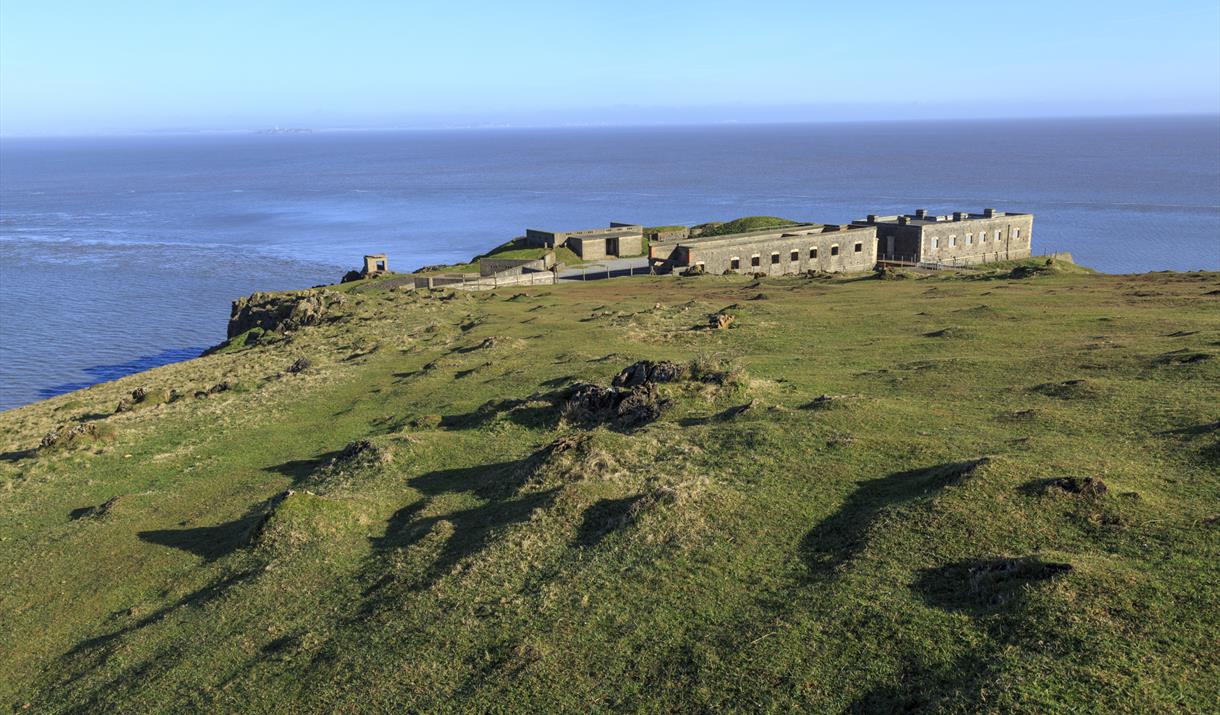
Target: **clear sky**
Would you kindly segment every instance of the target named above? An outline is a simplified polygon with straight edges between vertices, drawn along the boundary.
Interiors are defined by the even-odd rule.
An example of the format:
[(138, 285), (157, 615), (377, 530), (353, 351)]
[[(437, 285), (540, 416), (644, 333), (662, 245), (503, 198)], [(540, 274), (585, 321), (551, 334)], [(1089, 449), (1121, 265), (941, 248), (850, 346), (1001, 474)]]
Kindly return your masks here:
[(7, 135), (256, 128), (280, 125), (318, 128), (818, 120), (1220, 112), (1220, 4), (1217, 0), (948, 2), (878, 0), (873, 2), (664, 0), (594, 2), (301, 0), (0, 0), (0, 132)]

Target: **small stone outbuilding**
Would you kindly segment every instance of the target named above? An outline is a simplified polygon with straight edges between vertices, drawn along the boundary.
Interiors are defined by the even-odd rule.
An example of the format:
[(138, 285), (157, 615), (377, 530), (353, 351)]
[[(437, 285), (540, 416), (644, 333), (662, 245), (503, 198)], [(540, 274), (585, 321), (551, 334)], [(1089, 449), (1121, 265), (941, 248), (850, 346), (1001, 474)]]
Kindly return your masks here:
[(610, 257), (638, 256), (643, 253), (643, 227), (639, 225), (612, 222), (608, 228), (599, 228), (556, 232), (527, 228), (525, 237), (527, 245), (532, 247), (567, 248), (584, 260), (598, 260)]
[(387, 254), (372, 254), (364, 256), (364, 263), (363, 274), (367, 276), (376, 274), (389, 272)]

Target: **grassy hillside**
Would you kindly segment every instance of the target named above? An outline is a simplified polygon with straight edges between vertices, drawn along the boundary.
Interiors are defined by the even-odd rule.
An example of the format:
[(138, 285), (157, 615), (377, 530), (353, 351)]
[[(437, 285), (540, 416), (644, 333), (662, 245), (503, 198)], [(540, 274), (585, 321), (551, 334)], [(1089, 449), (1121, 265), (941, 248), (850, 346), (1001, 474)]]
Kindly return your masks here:
[(783, 218), (768, 216), (751, 216), (736, 219), (726, 222), (712, 222), (698, 225), (692, 228), (701, 236), (709, 236), (724, 235), (749, 231), (796, 225), (798, 222)]
[(584, 263), (572, 250), (565, 247), (554, 249), (527, 246), (524, 239), (519, 237), (499, 245), (487, 252), (474, 257), (468, 262), (449, 265), (427, 267), (427, 272), (457, 272), (466, 273), (479, 271), (479, 260), (485, 258), (510, 259), (533, 259), (540, 258), (552, 251), (556, 254), (556, 260), (568, 266), (578, 265)]
[[(0, 414), (0, 701), (31, 712), (695, 711), (1210, 712), (1218, 701), (1220, 560), (1220, 274), (1097, 275), (1020, 266), (998, 271), (902, 278), (635, 278), (476, 294), (387, 290), (375, 281), (354, 282), (316, 296), (307, 326), (210, 355)], [(609, 390), (614, 375), (640, 359), (673, 362), (627, 376), (645, 383)]]

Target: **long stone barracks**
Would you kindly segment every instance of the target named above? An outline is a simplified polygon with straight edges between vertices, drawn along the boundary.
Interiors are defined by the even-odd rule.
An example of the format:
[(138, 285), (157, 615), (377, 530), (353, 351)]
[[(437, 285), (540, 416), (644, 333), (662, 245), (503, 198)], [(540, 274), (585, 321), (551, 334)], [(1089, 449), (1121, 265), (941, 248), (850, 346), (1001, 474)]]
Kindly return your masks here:
[(853, 272), (871, 270), (877, 262), (877, 227), (870, 225), (808, 223), (778, 228), (731, 234), (657, 241), (649, 245), (649, 263), (657, 273), (679, 272), (720, 274), (735, 273), (778, 275), (808, 272)]
[(534, 229), (527, 229), (525, 237), (527, 246), (536, 247), (558, 248), (565, 247), (571, 250), (583, 260), (599, 260), (609, 257), (637, 256), (643, 254), (643, 227), (639, 225), (612, 222), (608, 228), (599, 228), (557, 232)]
[(958, 212), (942, 216), (929, 215), (925, 209), (917, 209), (914, 214), (891, 216), (869, 215), (866, 219), (853, 221), (853, 226), (875, 228), (878, 242), (877, 259), (881, 262), (920, 265), (958, 265), (1026, 258), (1031, 255), (1033, 215), (1028, 213), (1007, 213), (988, 208), (981, 213)]

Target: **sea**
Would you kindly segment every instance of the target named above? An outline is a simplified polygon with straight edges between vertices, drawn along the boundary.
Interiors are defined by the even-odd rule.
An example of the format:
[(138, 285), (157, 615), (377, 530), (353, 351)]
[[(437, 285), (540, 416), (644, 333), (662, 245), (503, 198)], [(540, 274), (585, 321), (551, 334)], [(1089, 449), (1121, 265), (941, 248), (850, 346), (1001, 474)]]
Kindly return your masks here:
[(1220, 269), (1220, 116), (687, 126), (620, 128), (477, 129), (368, 132), (242, 133), (74, 138), (0, 138), (0, 410), (192, 356), (224, 339), (231, 300), (254, 291), (303, 288), (336, 281), (367, 253), (387, 253), (394, 271), (465, 259), (532, 228), (584, 228), (620, 221), (650, 225), (689, 224), (760, 214), (829, 223), (924, 208), (937, 213), (988, 208), (1035, 213), (1034, 252), (1070, 251), (1079, 263), (1110, 273)]

